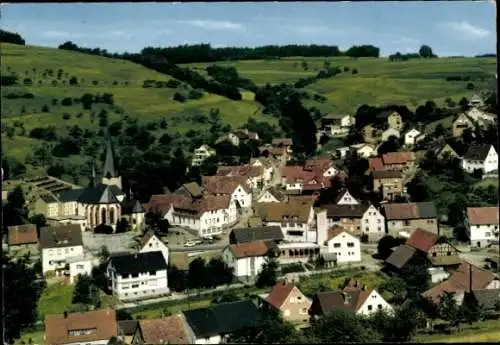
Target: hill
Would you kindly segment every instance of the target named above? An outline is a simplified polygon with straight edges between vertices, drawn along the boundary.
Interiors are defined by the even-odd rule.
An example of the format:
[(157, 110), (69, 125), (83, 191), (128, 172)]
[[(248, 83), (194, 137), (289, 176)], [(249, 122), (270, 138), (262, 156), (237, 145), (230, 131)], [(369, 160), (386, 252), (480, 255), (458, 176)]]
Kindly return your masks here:
[[(405, 104), (411, 109), (430, 99), (441, 105), (448, 96), (456, 102), (463, 97), (470, 98), (471, 94), (496, 83), (494, 77), (497, 68), (495, 58), (454, 58), (420, 59), (393, 62), (383, 58), (354, 58), (344, 57), (324, 58), (296, 57), (277, 60), (261, 60), (218, 62), (217, 65), (235, 67), (240, 75), (253, 81), (258, 85), (285, 83), (293, 83), (302, 78), (313, 77), (323, 68), (326, 60), (332, 67), (339, 66), (343, 72), (333, 77), (317, 81), (303, 88), (313, 96), (317, 93), (327, 99), (322, 102), (312, 100), (304, 102), (310, 106), (315, 106), (324, 113), (337, 112), (353, 113), (361, 104), (382, 105), (389, 103)], [(206, 75), (205, 68), (212, 63), (182, 64)], [(458, 77), (464, 79), (459, 81), (446, 81), (447, 77)], [(474, 91), (467, 88), (468, 82), (474, 83)], [(354, 68), (358, 73), (353, 74)]]

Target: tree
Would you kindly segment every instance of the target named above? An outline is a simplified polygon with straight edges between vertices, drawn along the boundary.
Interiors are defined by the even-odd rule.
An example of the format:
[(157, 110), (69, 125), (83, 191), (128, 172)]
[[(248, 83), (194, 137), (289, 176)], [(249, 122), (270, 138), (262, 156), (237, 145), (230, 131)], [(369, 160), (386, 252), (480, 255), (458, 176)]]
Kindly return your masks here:
[(415, 176), (407, 185), (407, 192), (413, 202), (420, 202), (428, 200), (430, 196), (429, 188), (425, 182), (425, 178), (422, 172), (418, 172)]
[(458, 320), (459, 316), (459, 308), (452, 293), (445, 291), (440, 300), (439, 305), (439, 314), (442, 319), (447, 321), (451, 324), (455, 324)]
[(21, 225), (26, 223), (28, 219), (28, 210), (25, 203), (24, 193), (21, 187), (17, 186), (8, 194), (7, 201), (8, 201), (6, 205), (3, 205), (3, 221), (5, 226)]
[(390, 136), (387, 140), (382, 143), (378, 148), (378, 154), (381, 155), (390, 152), (396, 152), (398, 151), (400, 147), (399, 140), (396, 136)]
[(483, 305), (479, 304), (477, 300), (474, 297), (472, 293), (468, 292), (469, 293), (465, 293), (462, 305), (459, 308), (459, 314), (467, 321), (471, 324), (480, 320), (485, 317), (485, 310)]
[(113, 229), (111, 226), (104, 224), (100, 224), (94, 228), (94, 233), (105, 234), (109, 234), (113, 233)]
[(110, 253), (107, 247), (108, 246), (102, 245), (99, 252), (98, 256), (101, 263), (106, 263), (110, 256)]
[(187, 279), (187, 284), (188, 288), (192, 289), (196, 289), (204, 287), (204, 283), (208, 280), (206, 277), (206, 264), (204, 259), (198, 257), (189, 264), (189, 269)]
[(430, 58), (434, 56), (432, 49), (427, 45), (422, 45), (419, 50), (419, 55), (424, 58)]
[(87, 275), (77, 275), (77, 282), (74, 289), (72, 301), (73, 304), (77, 304), (80, 303), (86, 305), (92, 305), (96, 307), (100, 307), (100, 300), (99, 291), (97, 287), (93, 283), (92, 278)]
[(380, 258), (386, 260), (392, 252), (391, 248), (393, 248), (395, 244), (395, 239), (392, 235), (388, 235), (383, 237), (379, 240), (377, 247), (377, 253)]
[(124, 345), (124, 342), (118, 338), (114, 336), (112, 336), (108, 342), (107, 345)]
[(405, 282), (402, 278), (398, 277), (394, 277), (386, 282), (379, 288), (383, 291), (387, 291), (391, 293), (392, 297), (392, 298), (391, 302), (395, 304), (400, 304), (404, 302), (406, 297), (406, 284)]
[(72, 85), (78, 85), (78, 81), (76, 77), (74, 76), (72, 76), (69, 81), (69, 84)]
[(233, 291), (230, 290), (223, 293), (219, 296), (215, 297), (212, 301), (213, 304), (217, 304), (224, 303), (240, 301), (242, 299)]
[(14, 340), (19, 338), (22, 330), (28, 327), (34, 326), (37, 319), (37, 303), (45, 283), (38, 281), (35, 270), (29, 267), (29, 258), (26, 256), (14, 261), (6, 255), (5, 252), (2, 252), (3, 292), (6, 297), (3, 302), (2, 319), (4, 322), (4, 340), (12, 344)]
[(41, 228), (46, 226), (47, 224), (44, 214), (35, 214), (30, 217), (29, 218), (29, 223), (36, 225), (38, 235), (40, 234), (40, 230)]
[(131, 227), (129, 223), (126, 218), (122, 218), (118, 220), (116, 227), (116, 233), (124, 233), (130, 231), (131, 231)]
[(45, 113), (49, 112), (50, 109), (49, 108), (47, 105), (43, 105), (45, 106), (42, 106), (42, 112), (46, 112)]
[(230, 284), (233, 280), (233, 273), (231, 268), (227, 266), (227, 264), (219, 258), (211, 258), (206, 267), (206, 276), (207, 280), (204, 285), (208, 287), (213, 287), (225, 284)]
[(173, 100), (178, 102), (182, 103), (186, 101), (186, 97), (180, 93), (179, 92), (175, 92), (173, 98)]
[(410, 298), (414, 298), (429, 289), (431, 281), (431, 277), (424, 262), (425, 262), (426, 258), (418, 254), (417, 254), (401, 269), (401, 276), (405, 281), (407, 289), (407, 296)]
[(258, 274), (256, 282), (256, 286), (259, 288), (266, 287), (270, 287), (275, 285), (277, 281), (278, 271), (279, 265), (276, 259), (270, 254), (266, 259), (265, 263), (262, 266), (262, 271)]
[(185, 272), (179, 269), (174, 265), (170, 265), (170, 263), (169, 262), (169, 267), (167, 271), (169, 287), (173, 290), (177, 292), (182, 292), (186, 290), (187, 284), (187, 276)]

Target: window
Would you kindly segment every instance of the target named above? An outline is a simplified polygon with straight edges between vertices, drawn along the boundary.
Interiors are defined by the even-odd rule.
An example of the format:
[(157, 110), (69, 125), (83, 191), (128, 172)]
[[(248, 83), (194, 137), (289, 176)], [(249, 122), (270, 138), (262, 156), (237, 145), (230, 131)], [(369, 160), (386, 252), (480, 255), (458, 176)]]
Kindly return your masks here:
[(132, 286), (130, 287), (134, 288), (138, 288), (139, 286), (139, 284), (132, 284)]
[(149, 243), (149, 247), (151, 248), (152, 247), (152, 243)]
[(430, 219), (428, 220), (427, 221), (428, 224), (433, 224), (434, 222), (434, 220), (432, 219)]
[(365, 219), (365, 223), (368, 223), (370, 221), (367, 219)]
[(342, 245), (340, 243), (334, 243), (334, 248), (338, 248)]
[(368, 310), (371, 311), (373, 309), (372, 305), (368, 305)]
[(438, 255), (434, 252), (433, 254), (432, 252), (432, 256), (435, 257)]
[(149, 275), (154, 276), (156, 275), (156, 271), (149, 271)]
[(451, 252), (449, 250), (447, 253), (447, 256), (451, 256)]
[(133, 274), (131, 274), (131, 278), (138, 278), (139, 274), (137, 273)]
[(352, 242), (348, 242), (347, 245), (347, 247), (352, 247), (350, 248), (354, 247), (354, 243)]
[(410, 226), (410, 220), (404, 220), (404, 226)]
[(79, 269), (83, 269), (84, 267), (84, 265), (80, 264), (76, 265), (76, 268)]
[(377, 219), (377, 223), (380, 224), (381, 223), (381, 219)]
[(491, 237), (491, 232), (485, 232), (485, 237)]
[(382, 305), (380, 304), (378, 304), (377, 307), (380, 311), (382, 309)]
[(369, 227), (365, 227), (365, 231), (368, 232), (369, 231)]

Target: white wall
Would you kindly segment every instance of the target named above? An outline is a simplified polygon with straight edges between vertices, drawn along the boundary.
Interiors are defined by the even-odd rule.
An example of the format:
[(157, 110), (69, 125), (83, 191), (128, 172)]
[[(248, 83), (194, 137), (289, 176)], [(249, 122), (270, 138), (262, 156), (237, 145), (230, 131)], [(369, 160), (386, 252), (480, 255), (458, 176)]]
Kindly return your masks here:
[(238, 186), (232, 194), (231, 196), (232, 200), (238, 201), (241, 207), (247, 208), (252, 206), (252, 193), (248, 193), (244, 190), (242, 186)]
[(276, 198), (268, 191), (267, 191), (256, 201), (260, 203), (277, 202), (281, 202)]
[(217, 336), (212, 336), (207, 339), (205, 338), (200, 338), (195, 340), (194, 344), (221, 344), (222, 342), (222, 337), (219, 335), (215, 335)]
[[(377, 291), (373, 290), (367, 299), (359, 309), (358, 308), (357, 314), (368, 315), (376, 313), (380, 305), (382, 310), (384, 310), (389, 313), (393, 313), (393, 309), (391, 305), (385, 301), (385, 300)], [(371, 305), (371, 310), (368, 309)]]
[(246, 277), (251, 276), (251, 266), (253, 261), (254, 272), (254, 276), (257, 276), (262, 269), (262, 267), (265, 262), (265, 257), (263, 256), (252, 257), (240, 258), (236, 258), (229, 247), (227, 247), (223, 250), (222, 259), (229, 267), (233, 268), (233, 274), (238, 277)]
[(71, 262), (69, 265), (70, 279), (70, 283), (73, 283), (75, 279), (78, 275), (86, 275), (91, 276), (92, 272), (92, 268), (94, 267), (93, 260), (90, 258), (86, 258), (79, 261)]
[(385, 218), (373, 205), (369, 205), (371, 206), (365, 211), (361, 220), (361, 228), (362, 232), (367, 234), (372, 233), (381, 234), (385, 233)]
[(155, 275), (151, 275), (147, 272), (139, 273), (138, 277), (134, 278), (121, 276), (116, 273), (110, 264), (108, 267), (108, 277), (111, 277), (112, 288), (113, 294), (120, 300), (130, 300), (148, 297), (153, 297), (162, 294), (170, 293), (169, 292), (167, 277), (167, 269), (156, 271)]
[[(311, 207), (307, 222), (305, 223), (293, 220), (290, 220), (282, 222), (265, 222), (265, 226), (279, 226), (284, 236), (284, 241), (297, 242), (317, 242), (316, 229), (312, 228), (314, 220), (315, 214), (313, 208)], [(289, 235), (287, 231), (301, 231), (303, 235), (297, 236)]]
[(168, 264), (169, 256), (169, 248), (160, 240), (155, 236), (152, 236), (139, 252), (142, 253), (158, 251), (161, 251), (166, 263)]
[(375, 151), (374, 149), (368, 146), (364, 146), (358, 150), (357, 151), (358, 156), (365, 158), (368, 158), (374, 155)]
[[(74, 246), (61, 248), (50, 248), (42, 250), (42, 271), (44, 274), (49, 271), (55, 270), (57, 266), (57, 268), (62, 269), (66, 264), (68, 258), (82, 256), (83, 254), (83, 246), (82, 245), (78, 246)], [(57, 264), (53, 261), (61, 261), (65, 261), (61, 264)]]
[(337, 203), (337, 204), (342, 205), (352, 205), (359, 204), (359, 203), (347, 190), (342, 197)]
[(484, 165), (484, 172), (487, 173), (496, 170), (498, 170), (498, 155), (493, 146), (491, 146), (488, 154), (485, 160)]
[[(357, 262), (361, 261), (361, 255), (360, 242), (358, 238), (351, 235), (346, 232), (343, 232), (332, 239), (328, 240), (328, 253), (337, 253), (337, 263), (348, 262)], [(353, 246), (349, 248), (348, 244), (352, 244)]]

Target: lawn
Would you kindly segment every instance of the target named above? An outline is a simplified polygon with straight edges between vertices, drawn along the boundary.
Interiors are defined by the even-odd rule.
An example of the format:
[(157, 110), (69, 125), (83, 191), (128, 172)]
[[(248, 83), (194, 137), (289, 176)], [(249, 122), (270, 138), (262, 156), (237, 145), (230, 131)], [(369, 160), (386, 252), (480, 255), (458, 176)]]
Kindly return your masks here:
[(44, 338), (45, 333), (42, 325), (30, 329), (26, 329), (22, 332), (21, 337), (19, 340), (15, 342), (16, 345), (27, 344), (29, 344), (31, 338), (31, 343), (35, 345), (42, 345), (45, 343)]
[(480, 188), (487, 188), (490, 186), (494, 186), (492, 187), (498, 188), (498, 179), (496, 178), (486, 178), (476, 183), (474, 186)]
[(67, 285), (60, 283), (54, 283), (53, 285), (48, 285), (42, 294), (38, 302), (38, 316), (39, 320), (44, 320), (45, 315), (57, 314), (61, 314), (65, 311), (68, 311), (72, 306), (72, 299), (73, 295), (74, 285)]
[(500, 320), (486, 320), (488, 321), (479, 322), (472, 325), (462, 325), (460, 333), (455, 330), (449, 335), (441, 334), (425, 334), (417, 335), (416, 342), (421, 342), (425, 343), (432, 342), (442, 342), (446, 343), (465, 342), (500, 342)]

